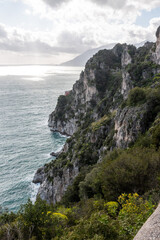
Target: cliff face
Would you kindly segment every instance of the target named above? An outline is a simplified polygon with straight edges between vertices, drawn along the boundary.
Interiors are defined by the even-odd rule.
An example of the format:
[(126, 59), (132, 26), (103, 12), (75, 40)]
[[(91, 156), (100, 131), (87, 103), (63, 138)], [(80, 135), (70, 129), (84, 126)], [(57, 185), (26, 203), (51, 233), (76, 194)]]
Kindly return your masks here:
[(120, 108), (118, 111), (115, 120), (115, 132), (114, 138), (116, 145), (116, 147), (121, 148), (127, 148), (129, 144), (130, 143), (135, 142), (135, 141), (140, 133), (144, 133), (146, 129), (145, 120), (147, 111), (145, 103), (144, 105), (143, 105), (139, 107), (127, 107), (122, 110)]
[(126, 47), (123, 52), (122, 55), (121, 61), (122, 69), (122, 80), (123, 78), (121, 89), (121, 94), (123, 95), (124, 99), (127, 99), (129, 91), (133, 88), (133, 86), (130, 75), (126, 69), (127, 65), (132, 63), (132, 59), (129, 53), (128, 52), (128, 47)]
[(156, 46), (156, 56), (155, 60), (157, 64), (160, 64), (160, 27), (158, 27), (156, 34), (157, 39)]
[[(88, 61), (86, 65), (85, 70), (80, 75), (80, 79), (75, 83), (71, 92), (68, 97), (61, 96), (58, 100), (57, 106), (55, 110), (49, 117), (48, 125), (55, 131), (58, 131), (69, 135), (73, 135), (77, 130), (79, 126), (83, 124), (83, 120), (89, 111), (92, 109), (94, 110), (97, 103), (101, 101), (104, 97), (108, 95), (112, 92), (119, 88), (120, 92), (120, 86), (122, 80), (121, 61), (121, 57), (122, 59), (122, 64), (128, 61), (129, 54), (122, 57), (122, 53), (126, 46), (124, 45), (118, 45), (112, 50), (107, 50), (101, 51)], [(122, 91), (128, 90), (128, 86), (125, 82), (126, 76), (124, 76), (124, 88)], [(111, 84), (118, 84), (119, 86), (115, 86), (115, 90), (110, 89), (112, 88)], [(99, 117), (95, 111), (95, 115), (93, 117), (95, 120)], [(115, 106), (112, 107), (115, 108)]]
[[(152, 107), (149, 103), (144, 101), (143, 94), (139, 93), (139, 88), (149, 86), (154, 87), (156, 83), (154, 76), (160, 72), (160, 68), (159, 64), (160, 58), (160, 38), (159, 30), (157, 30), (157, 41), (156, 45), (152, 43), (147, 43), (142, 47), (137, 50), (134, 46), (123, 44), (118, 44), (111, 50), (104, 50), (100, 51), (89, 60), (86, 65), (84, 71), (80, 74), (80, 78), (74, 85), (68, 96), (60, 96), (55, 111), (49, 117), (48, 125), (54, 130), (71, 136), (67, 141), (62, 152), (58, 158), (45, 166), (36, 173), (34, 181), (41, 183), (39, 194), (41, 198), (46, 200), (50, 203), (55, 203), (60, 200), (68, 188), (73, 182), (76, 177), (84, 168), (89, 167), (102, 160), (104, 152), (109, 151), (115, 148), (126, 148), (136, 140), (139, 134), (143, 134), (150, 126), (155, 119), (156, 115), (149, 114)], [(138, 87), (137, 93), (133, 88)], [(128, 97), (131, 90), (132, 94)]]
[(74, 85), (72, 90), (66, 98), (64, 101), (63, 96), (62, 97), (58, 99), (58, 103), (56, 108), (55, 110), (49, 117), (48, 125), (54, 130), (52, 131), (58, 131), (64, 134), (71, 135), (78, 129), (78, 120), (80, 117), (80, 115), (85, 115), (88, 108), (90, 107), (92, 99), (97, 99), (97, 90), (95, 86), (89, 85), (89, 81), (93, 81), (95, 79), (95, 75), (94, 70), (86, 68), (84, 72), (81, 73), (79, 81), (77, 81)]

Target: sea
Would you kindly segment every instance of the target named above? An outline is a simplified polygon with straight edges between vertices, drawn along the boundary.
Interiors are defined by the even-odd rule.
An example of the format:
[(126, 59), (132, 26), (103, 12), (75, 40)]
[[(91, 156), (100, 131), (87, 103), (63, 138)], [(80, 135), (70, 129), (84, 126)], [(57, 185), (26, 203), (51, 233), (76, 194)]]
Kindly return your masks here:
[(58, 133), (51, 132), (48, 126), (48, 116), (54, 109), (57, 102), (58, 96), (64, 94), (66, 90), (71, 90), (74, 83), (79, 79), (79, 75), (83, 67), (42, 66), (32, 66), (0, 66), (0, 206), (9, 211), (17, 212), (20, 208), (20, 206), (26, 203), (28, 199), (35, 201), (39, 185), (39, 184), (32, 184), (33, 177), (37, 169), (53, 159), (50, 155), (51, 152), (56, 152), (61, 150), (66, 140), (66, 137)]

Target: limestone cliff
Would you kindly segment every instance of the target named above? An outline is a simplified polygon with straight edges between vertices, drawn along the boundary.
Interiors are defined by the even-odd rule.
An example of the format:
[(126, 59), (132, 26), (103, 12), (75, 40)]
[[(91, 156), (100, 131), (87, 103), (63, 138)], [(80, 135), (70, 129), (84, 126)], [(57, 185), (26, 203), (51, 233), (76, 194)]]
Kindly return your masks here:
[(132, 63), (132, 59), (128, 51), (128, 49), (127, 45), (122, 54), (121, 62), (122, 66), (122, 76), (123, 82), (122, 80), (121, 94), (123, 95), (124, 99), (128, 99), (127, 98), (129, 92), (133, 87), (133, 86), (130, 75), (129, 74), (127, 70), (126, 72), (126, 66), (127, 68), (128, 64), (131, 64)]
[(156, 58), (155, 59), (157, 64), (160, 64), (160, 26), (159, 26), (156, 33), (157, 40), (156, 45)]
[[(94, 55), (86, 64), (84, 71), (80, 74), (80, 78), (74, 85), (68, 96), (60, 96), (55, 110), (49, 117), (48, 123), (53, 131), (57, 131), (71, 136), (67, 141), (62, 152), (57, 159), (46, 165), (38, 171), (35, 177), (35, 182), (39, 181), (41, 184), (39, 191), (40, 198), (47, 200), (50, 203), (55, 203), (60, 200), (68, 188), (73, 182), (76, 177), (85, 168), (91, 166), (102, 160), (104, 152), (113, 150), (115, 148), (126, 148), (136, 140), (138, 136), (148, 130), (155, 118), (157, 113), (151, 114), (152, 107), (150, 102), (145, 102), (143, 98), (143, 91), (139, 91), (140, 88), (149, 86), (154, 88), (157, 83), (157, 77), (154, 77), (160, 72), (159, 59), (159, 30), (157, 30), (157, 44), (147, 42), (144, 46), (137, 49), (133, 46), (125, 44), (118, 44), (111, 50), (103, 50)], [(138, 88), (137, 92), (133, 90), (136, 86)], [(131, 97), (129, 96), (131, 89), (133, 89)], [(140, 92), (140, 94), (136, 96), (133, 94)]]
[[(48, 125), (52, 128), (53, 131), (58, 131), (65, 134), (72, 135), (76, 132), (79, 126), (83, 123), (83, 119), (91, 109), (94, 109), (98, 102), (99, 102), (105, 97), (109, 96), (111, 92), (112, 84), (114, 84), (115, 89), (112, 89), (113, 94), (117, 94), (121, 95), (121, 91), (126, 96), (129, 91), (130, 87), (129, 78), (127, 73), (124, 68), (131, 60), (130, 56), (126, 49), (127, 47), (124, 43), (124, 45), (117, 44), (112, 50), (105, 50), (101, 51), (88, 61), (85, 68), (84, 72), (80, 73), (80, 78), (74, 85), (72, 90), (68, 96), (60, 96), (58, 100), (57, 106), (55, 110), (49, 117)], [(96, 111), (93, 117), (95, 120), (99, 117)], [(112, 104), (111, 108), (115, 109), (117, 108), (116, 104)], [(122, 76), (123, 78), (123, 85), (121, 89)], [(123, 67), (123, 75), (122, 72), (122, 65)]]

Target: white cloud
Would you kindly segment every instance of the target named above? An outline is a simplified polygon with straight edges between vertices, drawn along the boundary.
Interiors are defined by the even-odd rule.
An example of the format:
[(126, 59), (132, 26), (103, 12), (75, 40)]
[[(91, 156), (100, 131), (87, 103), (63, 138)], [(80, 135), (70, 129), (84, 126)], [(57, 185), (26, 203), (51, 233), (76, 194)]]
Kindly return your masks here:
[(6, 38), (7, 37), (7, 33), (5, 29), (4, 25), (0, 25), (0, 39)]
[(0, 24), (0, 49), (21, 53), (32, 52), (36, 54), (39, 53), (43, 55), (46, 53), (49, 56), (57, 56), (58, 54), (64, 57), (67, 56), (69, 57), (71, 53), (77, 55), (91, 48), (96, 47), (110, 43), (121, 42), (136, 43), (145, 40), (150, 40), (155, 41), (155, 32), (160, 22), (160, 18), (155, 18), (151, 20), (147, 28), (135, 25), (136, 18), (141, 14), (141, 10), (145, 10), (149, 11), (155, 7), (160, 6), (160, 0), (154, 0), (151, 1), (145, 0), (85, 0), (78, 1), (74, 0), (16, 0), (24, 3), (26, 7), (25, 14), (29, 15), (41, 20), (46, 19), (51, 23), (49, 30), (44, 29), (44, 30), (27, 31), (21, 28), (14, 28), (2, 26)]
[(57, 7), (63, 3), (68, 2), (71, 0), (42, 0), (50, 6), (53, 7)]
[(23, 29), (13, 28), (2, 25), (0, 25), (0, 50), (7, 51), (22, 53), (35, 53), (52, 55), (56, 55), (60, 53), (73, 54), (78, 54), (88, 49), (89, 47), (90, 46), (95, 45), (94, 41), (92, 40), (85, 39), (85, 36), (84, 36), (75, 32), (64, 31), (57, 35), (57, 41), (55, 41), (55, 39), (52, 33), (48, 32), (36, 32), (26, 31)]
[(113, 0), (115, 1), (111, 0), (91, 0), (89, 1), (94, 2), (99, 5), (103, 6), (107, 5), (105, 6), (109, 6), (115, 9), (118, 9), (124, 7), (126, 4), (126, 0)]
[[(95, 3), (100, 6), (105, 7), (103, 6), (108, 6), (114, 9), (123, 9), (128, 6), (134, 6), (138, 9), (147, 9), (149, 10), (155, 7), (160, 6), (160, 4), (159, 0), (151, 0), (153, 1), (147, 0), (140, 0), (142, 1), (136, 0), (101, 0), (86, 0), (85, 3), (88, 1), (92, 2), (90, 3)], [(66, 4), (72, 1), (70, 0), (41, 0), (45, 3), (51, 7), (54, 8), (60, 7), (64, 2)], [(83, 6), (83, 2), (80, 1), (81, 2)]]

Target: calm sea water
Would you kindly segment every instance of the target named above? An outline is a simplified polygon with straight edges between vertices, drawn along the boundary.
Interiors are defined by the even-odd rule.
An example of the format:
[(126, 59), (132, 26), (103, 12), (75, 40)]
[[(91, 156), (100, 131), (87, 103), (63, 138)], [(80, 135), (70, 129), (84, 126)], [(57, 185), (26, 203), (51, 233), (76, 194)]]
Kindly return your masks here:
[(16, 66), (12, 67), (9, 66), (5, 67), (0, 67), (0, 205), (9, 209), (9, 210), (16, 211), (19, 209), (20, 205), (26, 203), (28, 198), (30, 198), (34, 201), (38, 189), (38, 185), (32, 184), (32, 181), (34, 174), (39, 167), (52, 160), (50, 152), (60, 150), (65, 142), (65, 137), (57, 133), (52, 133), (47, 126), (48, 116), (54, 109), (59, 95), (72, 88), (73, 83), (78, 79), (81, 68), (46, 66)]

